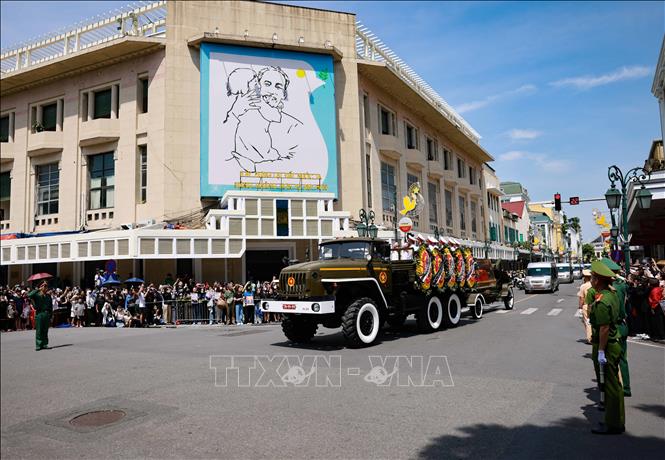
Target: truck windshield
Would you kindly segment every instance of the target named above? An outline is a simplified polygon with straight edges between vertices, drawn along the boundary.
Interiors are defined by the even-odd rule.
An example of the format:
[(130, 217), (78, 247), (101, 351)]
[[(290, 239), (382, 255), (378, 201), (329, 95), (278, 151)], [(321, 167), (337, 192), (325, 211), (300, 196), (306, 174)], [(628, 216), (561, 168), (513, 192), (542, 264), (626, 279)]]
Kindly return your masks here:
[(551, 269), (548, 267), (531, 267), (533, 268), (528, 268), (527, 272), (527, 276), (535, 277), (540, 276), (550, 276), (551, 274)]
[(366, 242), (342, 242), (338, 243), (330, 243), (319, 246), (319, 259), (323, 260), (340, 259), (365, 259), (368, 254), (370, 254), (370, 245)]

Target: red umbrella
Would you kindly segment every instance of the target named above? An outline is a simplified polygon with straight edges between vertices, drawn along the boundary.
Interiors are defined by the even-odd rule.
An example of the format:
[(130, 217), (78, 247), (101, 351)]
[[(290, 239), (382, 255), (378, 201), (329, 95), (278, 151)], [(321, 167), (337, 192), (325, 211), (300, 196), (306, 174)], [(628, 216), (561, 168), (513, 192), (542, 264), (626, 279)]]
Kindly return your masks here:
[(35, 281), (44, 279), (48, 279), (53, 278), (53, 276), (47, 273), (36, 273), (38, 274), (33, 274), (33, 275), (29, 277), (27, 281)]

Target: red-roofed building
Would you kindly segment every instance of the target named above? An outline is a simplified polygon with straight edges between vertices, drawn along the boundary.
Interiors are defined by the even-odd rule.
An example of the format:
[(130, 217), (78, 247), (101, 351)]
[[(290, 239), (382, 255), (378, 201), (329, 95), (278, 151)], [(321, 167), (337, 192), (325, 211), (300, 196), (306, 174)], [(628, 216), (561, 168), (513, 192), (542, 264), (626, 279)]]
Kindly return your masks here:
[(503, 210), (504, 226), (504, 241), (507, 243), (528, 241), (528, 237), (530, 225), (530, 221), (526, 203), (525, 201), (513, 201), (500, 203)]

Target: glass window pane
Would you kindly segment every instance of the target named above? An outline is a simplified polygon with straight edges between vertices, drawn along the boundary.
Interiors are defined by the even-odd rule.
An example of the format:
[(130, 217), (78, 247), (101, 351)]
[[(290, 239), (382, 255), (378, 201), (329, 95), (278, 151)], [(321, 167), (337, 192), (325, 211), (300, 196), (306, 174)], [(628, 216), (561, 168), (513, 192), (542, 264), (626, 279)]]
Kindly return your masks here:
[(115, 206), (114, 205), (114, 188), (112, 187), (108, 189), (106, 189), (106, 207), (110, 208)]
[(90, 183), (91, 190), (93, 188), (98, 188), (102, 186), (102, 180), (103, 179), (99, 178), (94, 177), (96, 178), (91, 178)]
[(102, 191), (98, 189), (96, 190), (91, 190), (90, 193), (90, 209), (96, 209), (100, 208), (101, 192)]
[(9, 138), (9, 117), (8, 115), (0, 118), (0, 142), (8, 142)]
[(10, 172), (5, 172), (0, 174), (0, 199), (4, 200), (10, 198), (11, 193), (11, 189)]
[(42, 106), (42, 125), (45, 131), (55, 131), (56, 127), (57, 117), (57, 104), (55, 103)]
[(94, 119), (103, 118), (111, 118), (111, 88), (102, 91), (98, 91), (94, 93), (94, 112), (93, 117)]

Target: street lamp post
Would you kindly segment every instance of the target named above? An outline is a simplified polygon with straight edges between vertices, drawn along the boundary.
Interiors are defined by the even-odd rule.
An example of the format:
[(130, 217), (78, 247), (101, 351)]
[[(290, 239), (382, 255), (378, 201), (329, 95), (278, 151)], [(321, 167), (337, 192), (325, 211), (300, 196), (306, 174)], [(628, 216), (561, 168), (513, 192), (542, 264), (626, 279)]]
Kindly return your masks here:
[[(632, 182), (638, 182), (642, 187), (636, 192), (635, 197), (639, 209), (649, 209), (651, 202), (651, 193), (645, 188), (644, 181), (649, 180), (650, 176), (650, 172), (641, 167), (637, 167), (630, 170), (624, 175), (622, 171), (615, 165), (608, 167), (608, 178), (611, 183), (611, 187), (605, 194), (606, 201), (611, 213), (615, 210), (621, 208), (621, 216), (620, 229), (623, 240), (623, 247), (626, 273), (630, 266), (630, 245), (628, 241), (628, 208), (627, 191), (628, 185)], [(612, 233), (617, 235), (617, 247), (618, 245), (618, 230), (614, 226)], [(622, 190), (618, 190), (614, 184), (618, 182)]]

